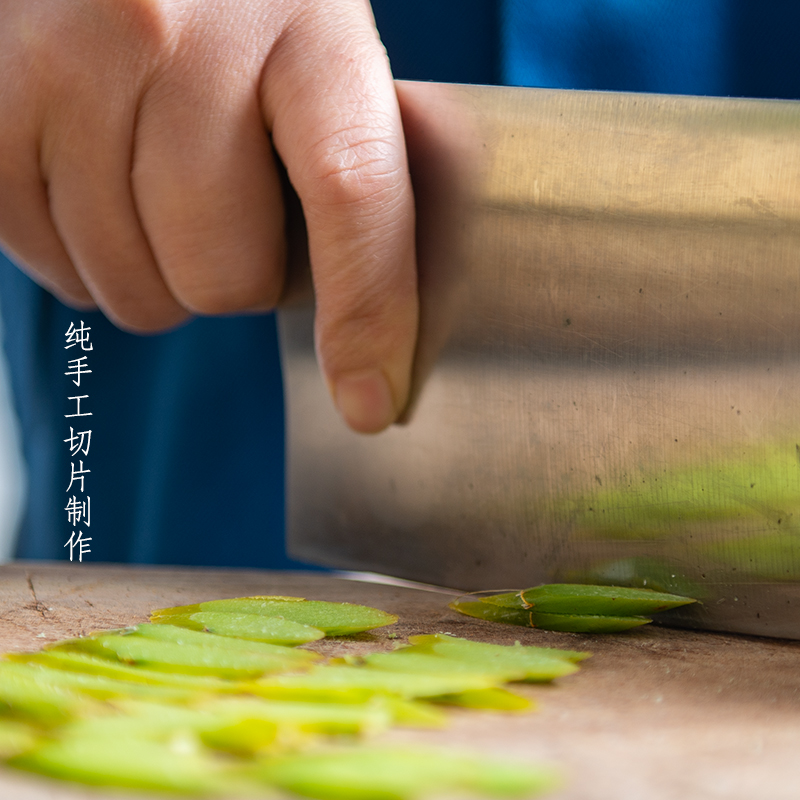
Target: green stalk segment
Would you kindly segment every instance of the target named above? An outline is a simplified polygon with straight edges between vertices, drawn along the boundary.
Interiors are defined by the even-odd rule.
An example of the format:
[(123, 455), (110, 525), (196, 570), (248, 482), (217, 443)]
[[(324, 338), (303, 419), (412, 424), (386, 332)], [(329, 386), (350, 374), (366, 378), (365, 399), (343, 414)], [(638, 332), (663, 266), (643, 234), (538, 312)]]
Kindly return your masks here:
[(587, 633), (610, 633), (623, 631), (646, 624), (651, 621), (647, 615), (693, 603), (694, 599), (645, 589), (605, 586), (591, 586), (575, 584), (551, 584), (515, 592), (492, 595), (478, 599), (468, 595), (454, 601), (450, 607), (466, 615), (491, 621), (555, 631)]
[(31, 749), (37, 744), (38, 736), (36, 729), (25, 723), (16, 721), (2, 720), (0, 724), (0, 759), (8, 759)]
[(511, 608), (491, 604), (479, 601), (454, 601), (450, 607), (466, 615), (485, 620), (552, 631), (590, 633), (607, 633), (620, 632), (649, 623), (651, 619), (637, 616), (622, 617), (536, 613), (530, 610)]
[(100, 786), (113, 786), (143, 790), (201, 794), (237, 795), (243, 792), (237, 791), (236, 778), (225, 766), (198, 745), (192, 736), (178, 736), (165, 742), (142, 739), (128, 735), (121, 740), (100, 736), (68, 736), (55, 741), (43, 741), (35, 748), (10, 760), (10, 764), (15, 767), (62, 779)]
[(49, 684), (40, 680), (36, 674), (7, 670), (0, 671), (0, 717), (27, 721), (46, 726), (60, 724), (82, 714), (98, 713), (101, 709), (100, 703), (67, 686)]
[(649, 615), (696, 602), (694, 599), (645, 589), (573, 584), (550, 584), (524, 590), (520, 592), (496, 595), (485, 598), (484, 602), (500, 606), (557, 614), (602, 616), (614, 616)]
[(392, 749), (371, 747), (302, 754), (269, 760), (257, 769), (257, 774), (268, 783), (296, 794), (321, 800), (404, 800), (422, 795), (448, 794), (455, 795), (464, 792), (478, 792), (507, 797), (530, 796), (556, 787), (559, 782), (552, 770), (533, 765), (507, 763), (443, 751)]
[(432, 702), (444, 705), (451, 705), (466, 708), (511, 712), (523, 712), (530, 711), (536, 708), (535, 702), (521, 695), (500, 687), (478, 690), (473, 690), (431, 698)]

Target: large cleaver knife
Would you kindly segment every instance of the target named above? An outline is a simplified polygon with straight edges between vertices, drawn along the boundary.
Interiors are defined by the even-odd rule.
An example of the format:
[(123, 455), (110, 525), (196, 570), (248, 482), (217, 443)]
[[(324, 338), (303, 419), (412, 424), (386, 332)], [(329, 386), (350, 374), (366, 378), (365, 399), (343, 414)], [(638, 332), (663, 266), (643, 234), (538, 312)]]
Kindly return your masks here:
[(671, 614), (672, 624), (800, 639), (800, 103), (792, 102), (398, 83), (417, 202), (422, 318), (413, 400), (403, 424), (372, 438), (349, 432), (334, 411), (314, 360), (311, 301), (280, 311), (288, 413), (289, 545), (293, 556), (340, 568), (376, 571), (466, 590), (523, 588), (543, 582), (580, 582), (647, 587), (695, 596), (702, 602)]

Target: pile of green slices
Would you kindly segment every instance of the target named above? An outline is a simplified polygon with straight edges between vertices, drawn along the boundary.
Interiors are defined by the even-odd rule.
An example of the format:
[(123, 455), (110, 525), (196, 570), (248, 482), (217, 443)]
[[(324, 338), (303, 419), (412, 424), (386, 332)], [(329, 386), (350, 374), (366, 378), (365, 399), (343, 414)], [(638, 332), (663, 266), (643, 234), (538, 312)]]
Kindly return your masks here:
[(514, 711), (530, 709), (530, 701), (505, 686), (514, 682), (545, 682), (571, 674), (588, 654), (557, 649), (484, 644), (441, 634), (411, 637), (409, 644), (391, 652), (330, 661), (306, 647), (327, 636), (347, 636), (391, 624), (397, 617), (370, 607), (281, 597), (253, 597), (215, 601), (155, 611), (149, 623), (60, 642), (36, 653), (8, 654), (0, 662), (0, 757), (10, 766), (62, 779), (97, 785), (190, 794), (261, 797), (285, 793), (334, 800), (399, 800), (431, 793), (467, 791), (502, 796), (527, 796), (552, 787), (558, 781), (549, 768), (486, 759), (474, 754), (389, 747), (374, 743), (375, 735), (393, 726), (436, 727), (446, 724), (445, 706)]

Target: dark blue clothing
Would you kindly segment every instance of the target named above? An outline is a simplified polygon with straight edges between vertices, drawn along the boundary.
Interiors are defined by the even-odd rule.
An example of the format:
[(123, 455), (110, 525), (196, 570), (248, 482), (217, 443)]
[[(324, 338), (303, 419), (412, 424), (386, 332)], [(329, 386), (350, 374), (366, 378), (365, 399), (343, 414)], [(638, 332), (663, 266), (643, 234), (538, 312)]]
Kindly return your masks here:
[[(79, 313), (65, 307), (6, 262), (0, 270), (0, 295), (12, 384), (22, 427), (24, 454), (30, 471), (29, 496), (18, 545), (19, 558), (64, 558), (71, 530), (66, 511), (72, 460), (92, 471), (84, 477), (85, 494), (91, 496), (91, 561), (246, 566), (290, 567), (284, 551), (284, 425), (282, 387), (274, 316), (195, 320), (184, 328), (160, 336), (142, 337), (120, 332), (99, 313)], [(81, 320), (90, 328), (91, 352), (63, 348), (70, 321), (78, 328)], [(72, 428), (92, 431), (88, 456), (71, 459), (65, 439)], [(80, 388), (66, 375), (68, 360), (85, 355), (92, 374), (80, 376)], [(93, 413), (89, 418), (66, 419), (78, 406), (66, 398), (85, 395), (80, 411)]]
[[(272, 316), (196, 320), (177, 331), (149, 338), (119, 332), (98, 313), (83, 314), (66, 309), (0, 257), (0, 291), (5, 339), (30, 476), (28, 501), (17, 554), (26, 558), (65, 558), (64, 544), (72, 531), (65, 509), (71, 459), (64, 439), (69, 432), (70, 395), (88, 394), (92, 436), (85, 490), (92, 497), (91, 560), (279, 568), (293, 565), (284, 552), (284, 416), (275, 324)], [(466, 82), (523, 84), (547, 87), (800, 98), (800, 60), (796, 43), (800, 11), (796, 3), (742, 0), (509, 0), (504, 4), (487, 0), (373, 0), (375, 14), (397, 78)], [(82, 320), (91, 327), (90, 374), (78, 390), (63, 373), (75, 350), (64, 350), (66, 328)]]
[(680, 94), (800, 99), (800, 50), (797, 43), (800, 32), (800, 5), (794, 0), (505, 0), (501, 26), (502, 45), (501, 70), (504, 83), (555, 88), (607, 90)]

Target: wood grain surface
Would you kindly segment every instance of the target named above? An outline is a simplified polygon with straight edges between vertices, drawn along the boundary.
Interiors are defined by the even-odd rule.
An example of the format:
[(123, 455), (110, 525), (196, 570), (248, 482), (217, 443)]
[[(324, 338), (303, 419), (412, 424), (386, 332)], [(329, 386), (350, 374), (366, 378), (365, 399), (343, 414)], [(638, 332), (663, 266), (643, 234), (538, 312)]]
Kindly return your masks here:
[[(492, 642), (557, 646), (594, 652), (579, 673), (546, 686), (526, 686), (519, 690), (537, 700), (540, 710), (526, 715), (453, 710), (449, 727), (439, 731), (393, 731), (381, 740), (472, 749), (501, 756), (559, 764), (565, 777), (565, 788), (549, 796), (554, 800), (686, 800), (710, 798), (732, 800), (795, 800), (800, 794), (800, 642), (674, 630), (650, 626), (621, 635), (593, 636), (545, 632), (471, 620), (447, 609), (447, 595), (414, 589), (355, 582), (324, 574), (30, 563), (0, 566), (0, 651), (36, 650), (46, 643), (92, 631), (145, 621), (151, 609), (218, 598), (258, 594), (279, 594), (369, 604), (401, 616), (398, 624), (369, 635), (323, 641), (317, 649), (329, 653), (387, 650), (411, 634), (442, 632)], [(0, 799), (5, 800), (99, 800), (118, 796), (4, 770), (0, 772)]]

